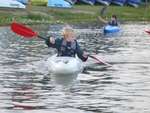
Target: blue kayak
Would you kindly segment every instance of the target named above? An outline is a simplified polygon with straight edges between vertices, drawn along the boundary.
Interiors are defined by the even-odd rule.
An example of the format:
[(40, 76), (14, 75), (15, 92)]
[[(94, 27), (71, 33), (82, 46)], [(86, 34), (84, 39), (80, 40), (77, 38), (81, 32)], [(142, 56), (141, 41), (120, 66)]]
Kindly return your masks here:
[(52, 7), (65, 8), (71, 8), (73, 6), (71, 4), (63, 0), (48, 0), (48, 7)]
[(16, 0), (19, 2), (24, 4), (28, 4), (28, 0)]
[(141, 2), (141, 0), (127, 0), (127, 4), (128, 4), (134, 7), (138, 7)]
[(95, 4), (95, 0), (78, 0), (87, 4), (94, 5)]
[(109, 5), (110, 4), (112, 0), (95, 0), (98, 2), (105, 5)]
[(120, 31), (120, 28), (118, 26), (114, 26), (108, 25), (104, 27), (104, 34), (111, 33), (116, 33)]
[(125, 4), (126, 0), (114, 0), (111, 2), (117, 5), (123, 6)]

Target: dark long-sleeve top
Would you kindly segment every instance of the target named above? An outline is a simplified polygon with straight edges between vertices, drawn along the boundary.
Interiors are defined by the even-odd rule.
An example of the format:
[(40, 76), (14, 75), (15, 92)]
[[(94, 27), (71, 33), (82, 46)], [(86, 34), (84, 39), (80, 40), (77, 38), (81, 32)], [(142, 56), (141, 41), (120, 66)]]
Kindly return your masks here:
[(118, 24), (117, 20), (113, 20), (107, 23), (110, 25), (113, 26), (118, 26)]
[(58, 52), (58, 56), (64, 56), (75, 57), (76, 53), (77, 55), (82, 61), (86, 61), (88, 57), (87, 58), (83, 56), (83, 52), (78, 43), (75, 39), (74, 42), (75, 43), (64, 41), (64, 39), (62, 38), (57, 38), (56, 40), (55, 38), (55, 43), (54, 44), (50, 43), (49, 39), (46, 40), (46, 45), (47, 43), (48, 47), (56, 48)]

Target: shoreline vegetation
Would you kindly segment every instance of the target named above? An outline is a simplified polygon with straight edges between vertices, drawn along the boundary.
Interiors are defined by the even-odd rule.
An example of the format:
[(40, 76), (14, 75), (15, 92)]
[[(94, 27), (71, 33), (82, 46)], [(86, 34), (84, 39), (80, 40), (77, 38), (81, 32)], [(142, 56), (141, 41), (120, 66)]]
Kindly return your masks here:
[[(4, 8), (0, 8), (0, 24), (1, 26), (8, 25), (14, 21), (15, 21), (26, 24), (65, 24), (63, 23), (78, 24), (97, 23), (102, 24), (98, 17), (100, 16), (100, 10), (105, 6), (100, 5), (96, 5), (92, 6), (83, 4), (75, 4), (72, 8), (68, 9), (56, 8), (51, 8), (46, 6), (47, 3), (46, 0), (32, 0), (30, 10), (24, 9), (14, 9)], [(140, 21), (145, 22), (150, 21), (150, 8), (149, 6), (145, 7), (144, 5), (139, 6), (141, 7), (136, 8), (129, 6), (122, 6), (124, 7), (112, 5), (110, 7), (109, 5), (105, 13), (104, 18), (108, 21), (112, 14), (116, 14), (121, 22), (132, 21)]]

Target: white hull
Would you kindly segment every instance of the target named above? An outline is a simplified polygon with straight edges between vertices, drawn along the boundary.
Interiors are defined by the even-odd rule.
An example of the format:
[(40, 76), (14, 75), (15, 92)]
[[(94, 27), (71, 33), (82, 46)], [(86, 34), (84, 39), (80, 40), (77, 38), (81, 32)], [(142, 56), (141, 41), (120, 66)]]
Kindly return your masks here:
[(26, 8), (25, 5), (24, 5), (21, 3), (17, 1), (13, 0), (0, 0), (0, 7), (9, 8), (21, 8), (25, 9)]
[(53, 56), (47, 59), (47, 66), (50, 73), (57, 75), (65, 75), (74, 74), (78, 74), (82, 72), (83, 70), (83, 63), (80, 59), (71, 57), (56, 57), (56, 55)]

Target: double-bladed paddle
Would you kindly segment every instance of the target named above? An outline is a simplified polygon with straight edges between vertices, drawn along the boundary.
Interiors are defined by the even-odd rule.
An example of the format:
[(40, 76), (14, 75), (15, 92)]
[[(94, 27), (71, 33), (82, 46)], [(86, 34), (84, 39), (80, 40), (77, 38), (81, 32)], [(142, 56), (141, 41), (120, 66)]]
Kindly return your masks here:
[[(42, 39), (47, 40), (47, 38), (41, 36), (36, 32), (34, 31), (30, 28), (24, 25), (19, 23), (13, 22), (11, 25), (11, 30), (17, 34), (25, 37), (26, 38), (30, 39), (35, 38), (37, 37)], [(99, 64), (103, 64), (109, 66), (111, 66), (111, 64), (109, 64), (106, 62), (100, 59), (99, 59), (92, 55), (87, 55), (93, 59), (96, 59), (94, 60), (98, 61)]]

